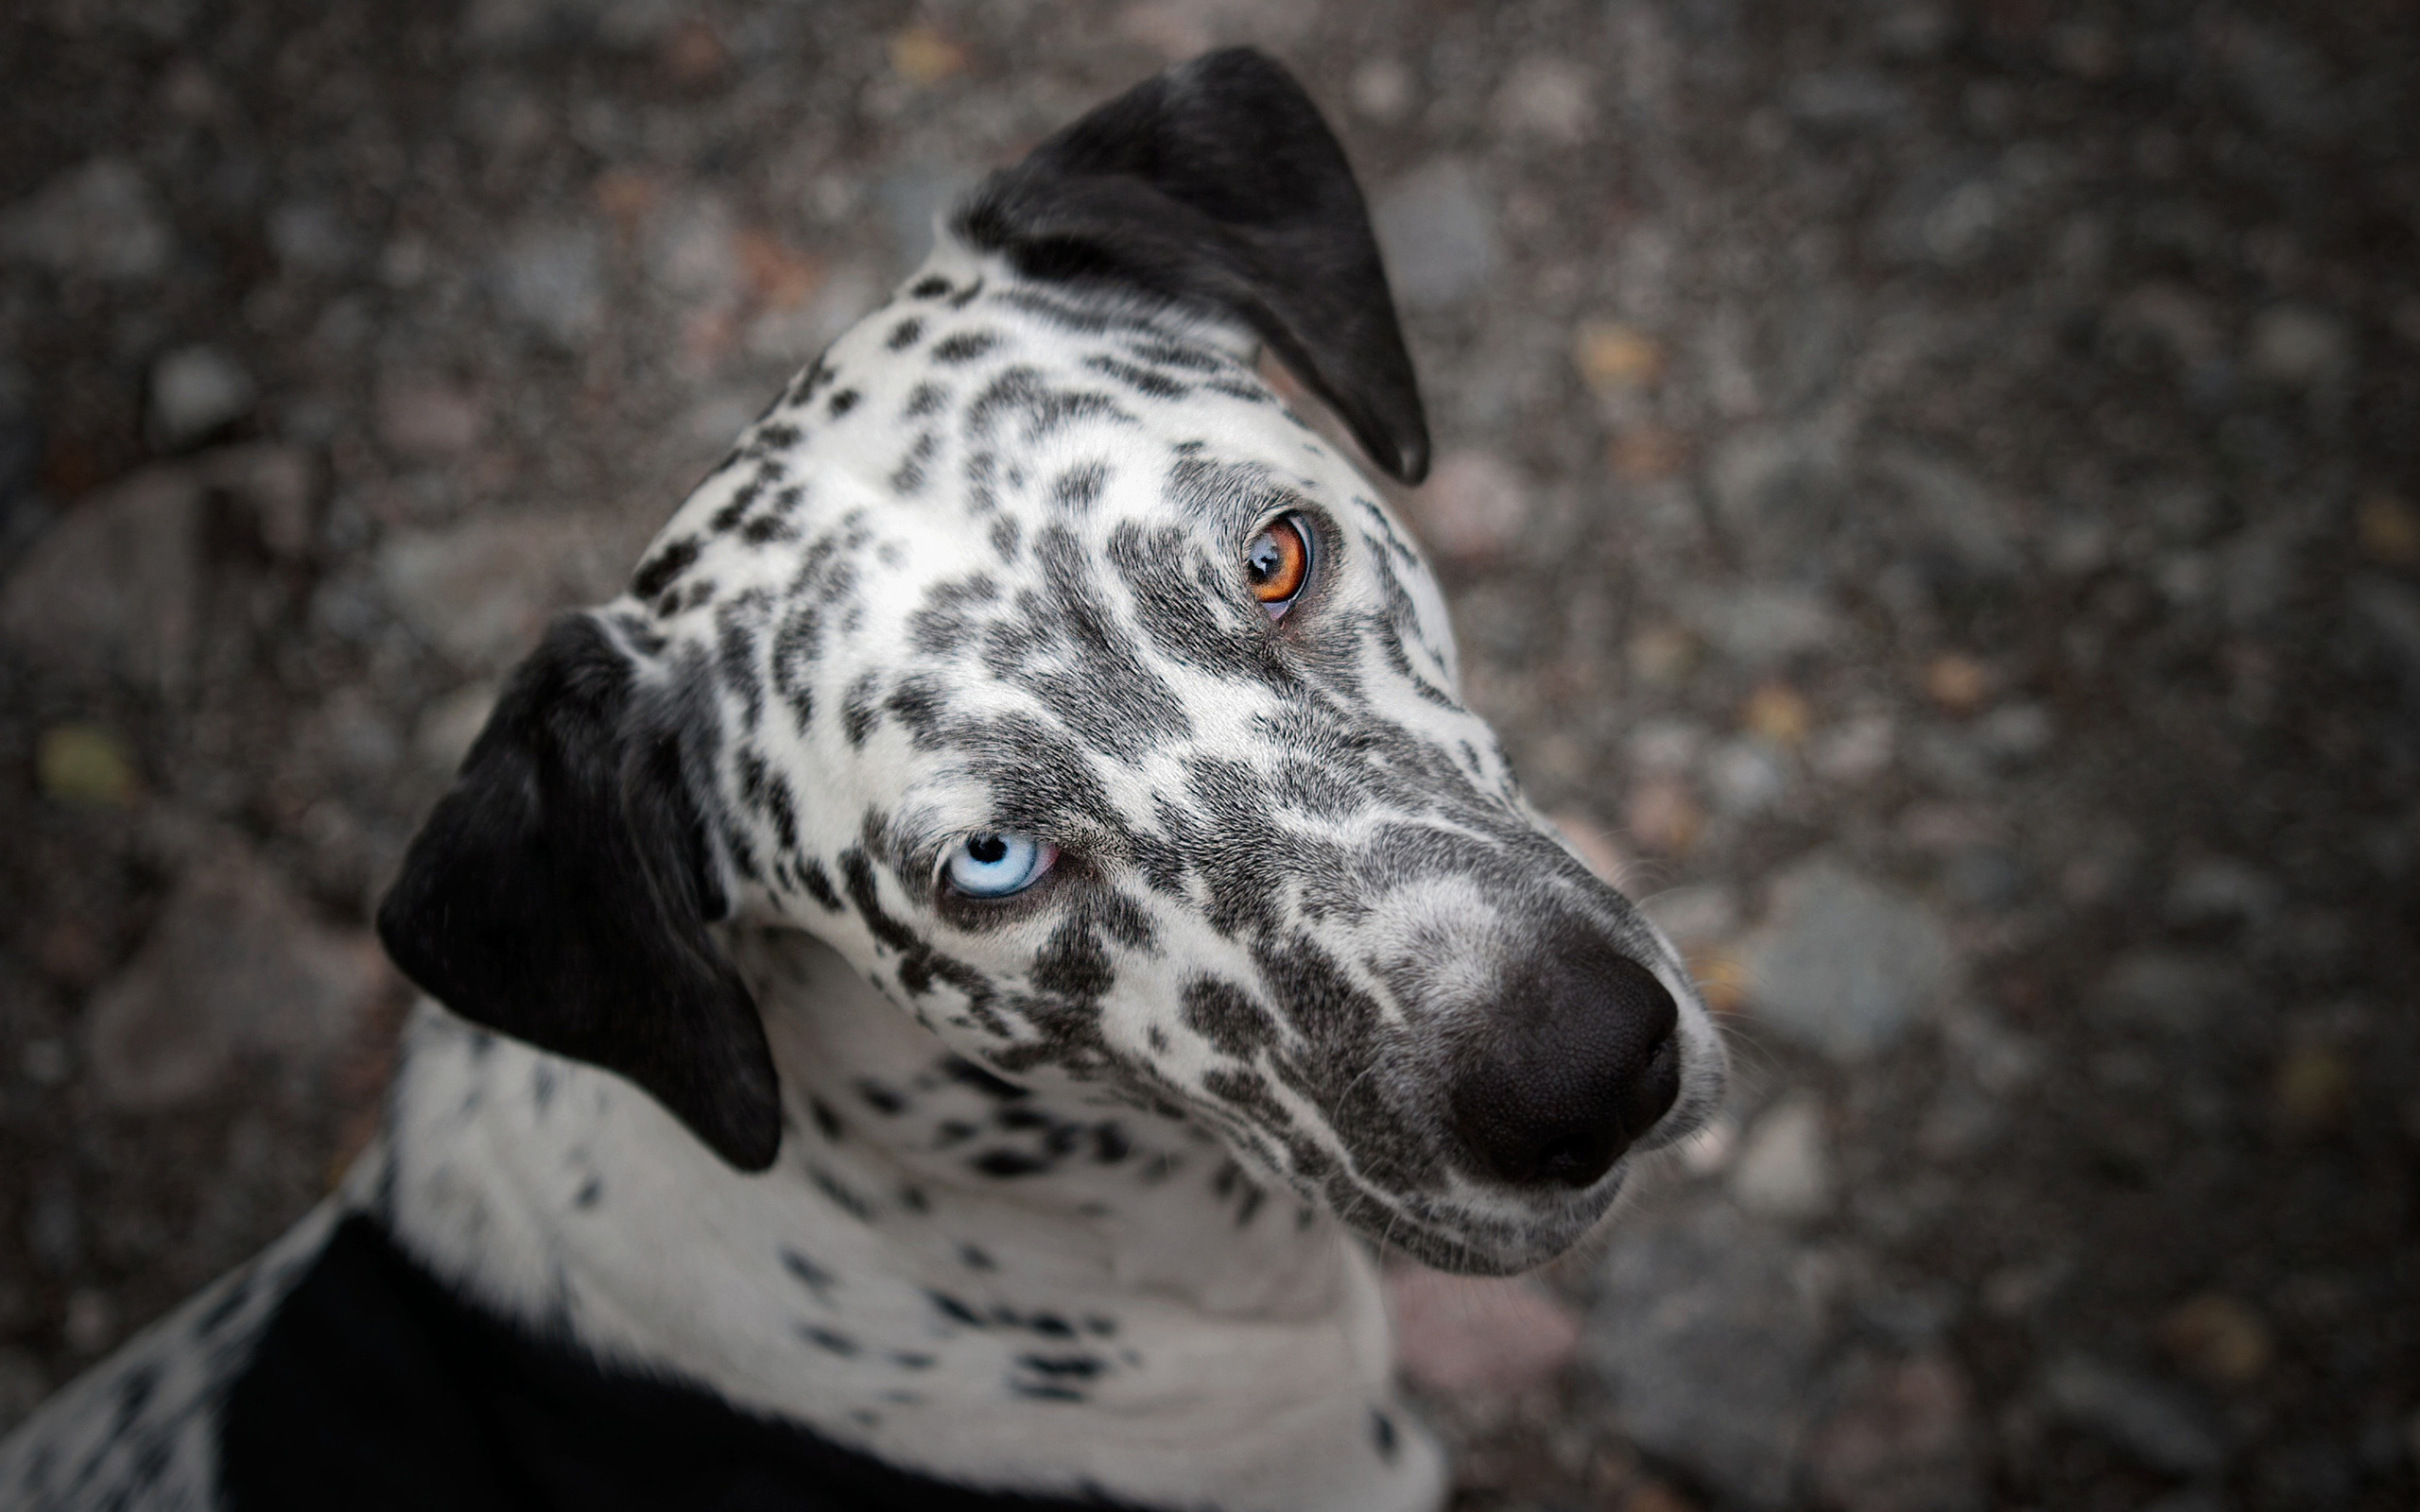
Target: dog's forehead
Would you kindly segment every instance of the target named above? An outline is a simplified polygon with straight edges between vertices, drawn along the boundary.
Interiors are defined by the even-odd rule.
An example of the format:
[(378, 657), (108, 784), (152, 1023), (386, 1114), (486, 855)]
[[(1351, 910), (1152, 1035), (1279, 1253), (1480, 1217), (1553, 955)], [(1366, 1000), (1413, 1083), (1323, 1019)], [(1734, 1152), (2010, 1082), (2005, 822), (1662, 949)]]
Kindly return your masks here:
[(947, 243), (890, 301), (846, 334), (788, 387), (667, 524), (631, 585), (662, 620), (675, 618), (738, 593), (887, 586), (886, 604), (909, 611), (919, 588), (987, 574), (996, 586), (1046, 579), (1050, 563), (1037, 546), (1046, 530), (1098, 551), (1123, 529), (1149, 528), (1164, 551), (1178, 526), (1201, 548), (1238, 550), (1255, 524), (1297, 498), (1357, 513), (1381, 536), (1396, 537), (1358, 468), (1280, 402), (1253, 368), (1257, 343), (1242, 327), (1104, 287), (1021, 283), (998, 265)]

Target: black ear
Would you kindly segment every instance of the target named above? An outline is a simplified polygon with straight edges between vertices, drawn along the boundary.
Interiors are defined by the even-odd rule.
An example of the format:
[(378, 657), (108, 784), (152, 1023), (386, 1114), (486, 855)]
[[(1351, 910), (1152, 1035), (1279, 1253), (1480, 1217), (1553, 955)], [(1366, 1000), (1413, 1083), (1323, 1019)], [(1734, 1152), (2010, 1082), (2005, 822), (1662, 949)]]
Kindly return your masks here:
[(648, 716), (631, 662), (587, 614), (557, 619), (537, 650), (517, 668), (457, 779), (413, 842), (377, 916), (378, 932), (393, 960), (411, 980), (458, 1014), (539, 1047), (614, 1070), (645, 1089), (735, 1168), (752, 1172), (770, 1165), (780, 1143), (779, 1083), (751, 992), (706, 932), (726, 906), (672, 719)]
[(1240, 317), (1342, 417), (1370, 455), (1399, 479), (1416, 483), (1426, 473), (1429, 445), (1422, 403), (1362, 198), (1340, 146), (1302, 88), (1279, 64), (1251, 48), (1213, 52), (1163, 73), (1096, 110), (1045, 142), (1017, 165), (994, 174), (958, 210), (954, 227), (977, 249), (1004, 252), (1028, 277), (1110, 279), (1173, 299), (1204, 301)]

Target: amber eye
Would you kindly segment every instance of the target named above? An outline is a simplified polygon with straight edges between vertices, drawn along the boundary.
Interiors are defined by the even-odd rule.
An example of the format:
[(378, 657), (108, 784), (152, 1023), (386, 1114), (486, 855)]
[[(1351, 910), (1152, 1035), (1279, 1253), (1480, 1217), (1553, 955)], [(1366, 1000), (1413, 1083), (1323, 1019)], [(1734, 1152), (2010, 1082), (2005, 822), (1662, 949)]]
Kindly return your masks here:
[(1283, 614), (1306, 585), (1312, 562), (1311, 538), (1305, 525), (1296, 515), (1287, 515), (1270, 524), (1252, 540), (1245, 552), (1246, 572), (1253, 596), (1273, 618)]

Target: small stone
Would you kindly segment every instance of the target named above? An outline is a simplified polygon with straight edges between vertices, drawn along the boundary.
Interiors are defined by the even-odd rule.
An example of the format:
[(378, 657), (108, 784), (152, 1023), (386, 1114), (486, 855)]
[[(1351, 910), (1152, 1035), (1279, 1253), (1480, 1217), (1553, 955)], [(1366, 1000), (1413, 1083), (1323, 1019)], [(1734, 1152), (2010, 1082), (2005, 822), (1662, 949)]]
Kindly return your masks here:
[(2162, 1320), (2157, 1333), (2161, 1344), (2172, 1357), (2202, 1379), (2222, 1386), (2238, 1387), (2250, 1384), (2265, 1373), (2273, 1352), (2270, 1331), (2258, 1314), (2239, 1299), (2219, 1292), (2202, 1293), (2178, 1305)]
[(736, 218), (727, 201), (717, 194), (685, 195), (666, 202), (649, 219), (645, 251), (650, 274), (659, 287), (675, 299), (691, 304), (726, 304), (736, 297), (742, 275)]
[(1463, 449), (1440, 457), (1425, 487), (1411, 494), (1409, 502), (1416, 532), (1441, 558), (1465, 565), (1484, 565), (1505, 556), (1520, 541), (1533, 511), (1529, 483), (1509, 463), (1492, 454)]
[(1788, 775), (1769, 746), (1759, 740), (1745, 738), (1726, 742), (1713, 752), (1706, 765), (1706, 785), (1718, 812), (1734, 816), (1753, 815), (1772, 808), (1788, 791)]
[(1347, 94), (1356, 111), (1373, 120), (1385, 125), (1399, 120), (1411, 104), (1414, 83), (1409, 71), (1400, 60), (1387, 57), (1367, 60), (1355, 69), (1347, 83)]
[(2362, 501), (2357, 512), (2357, 539), (2363, 553), (2376, 562), (2392, 567), (2410, 567), (2420, 563), (2420, 510), (2394, 495), (2373, 494)]
[(893, 73), (905, 83), (917, 88), (930, 88), (964, 71), (970, 60), (966, 48), (931, 26), (915, 26), (893, 34), (888, 42), (888, 55)]
[(1621, 322), (1602, 319), (1582, 320), (1574, 339), (1573, 364), (1591, 387), (1600, 393), (1616, 393), (1646, 388), (1660, 380), (1668, 359), (1663, 344), (1654, 337)]
[(690, 16), (672, 25), (664, 31), (657, 45), (658, 60), (665, 76), (677, 89), (700, 90), (718, 80), (730, 65), (730, 53), (716, 26), (702, 17)]
[(1761, 1022), (1839, 1061), (1858, 1061), (1893, 1042), (1919, 1016), (1937, 1007), (1955, 983), (1957, 961), (1946, 928), (1930, 910), (1820, 852), (1791, 867), (1773, 883), (1768, 920), (1749, 945), (1749, 967), (1755, 985), (1750, 1006)]
[(593, 228), (576, 224), (540, 224), (524, 229), (491, 264), (491, 283), (505, 311), (548, 340), (565, 348), (578, 348), (594, 336), (601, 325), (604, 312), (604, 245)]
[(1633, 1223), (1619, 1230), (1599, 1274), (1599, 1297), (1589, 1316), (1582, 1352), (1611, 1388), (1616, 1426), (1650, 1453), (1670, 1461), (1723, 1497), (1762, 1507), (1780, 1506), (1789, 1491), (1824, 1347), (1833, 1330), (1830, 1277), (1778, 1228), (1719, 1202), (1704, 1202)]
[(360, 255), (359, 238), (332, 204), (309, 199), (282, 204), (270, 214), (267, 236), (284, 270), (313, 275), (333, 275), (346, 272)]
[(2083, 999), (2088, 1013), (2116, 1027), (2153, 1030), (2178, 1036), (2192, 1036), (2245, 1002), (2245, 989), (2240, 968), (2217, 954), (2148, 946), (2120, 956)]
[(175, 350), (162, 356), (152, 369), (149, 386), (149, 423), (154, 440), (166, 449), (178, 449), (207, 437), (251, 413), (258, 394), (251, 377), (234, 360), (213, 347), (196, 346)]
[(545, 619), (557, 610), (603, 597), (615, 586), (617, 552), (590, 521), (576, 516), (523, 516), (475, 520), (442, 532), (397, 532), (379, 550), (375, 574), (388, 600), (409, 625), (446, 655), (469, 668), (498, 667), (534, 645)]
[(1417, 309), (1449, 306), (1484, 289), (1499, 261), (1495, 217), (1474, 169), (1459, 159), (1434, 160), (1394, 181), (1378, 195), (1372, 215), (1393, 292), (1405, 305)]
[(2351, 1058), (2341, 1046), (2318, 1041), (2293, 1047), (2280, 1059), (2273, 1078), (2273, 1097), (2279, 1122), (2292, 1134), (2310, 1135), (2324, 1132), (2341, 1124), (2357, 1086), (2357, 1072)]
[(1743, 730), (1783, 748), (1793, 748), (1805, 741), (1813, 724), (1813, 710), (1806, 697), (1787, 683), (1771, 681), (1758, 685), (1741, 708), (1739, 722)]
[(1416, 1385), (1443, 1397), (1512, 1398), (1548, 1382), (1576, 1355), (1581, 1334), (1579, 1314), (1531, 1281), (1450, 1275), (1408, 1264), (1387, 1271), (1385, 1279), (1399, 1366)]
[(330, 930), (318, 923), (264, 864), (232, 841), (182, 879), (129, 967), (95, 993), (85, 1019), (85, 1059), (99, 1095), (111, 1108), (141, 1112), (185, 1105), (217, 1086), (242, 1057), (262, 1053), (281, 1060), (298, 1084), (346, 1044), (362, 1016), (393, 982), (375, 943), (366, 933)]
[(2047, 751), (2055, 738), (2055, 727), (2049, 712), (2039, 703), (2022, 702), (2001, 705), (1978, 720), (1972, 735), (1980, 748), (2003, 764), (2014, 765), (2031, 761)]
[(1984, 1505), (1985, 1492), (1970, 1388), (1955, 1363), (1937, 1355), (1922, 1355), (1877, 1368), (1825, 1422), (1810, 1442), (1807, 1454), (1808, 1479), (1824, 1504), (1868, 1512), (1965, 1512)]
[(1595, 122), (1595, 77), (1589, 69), (1569, 58), (1539, 55), (1517, 62), (1495, 96), (1491, 112), (1499, 129), (1510, 135), (1529, 135), (1559, 146), (1575, 147), (1586, 140)]
[(173, 250), (170, 227), (138, 169), (123, 160), (104, 157), (72, 169), (0, 215), (0, 253), (46, 266), (58, 274), (124, 281), (151, 279), (164, 271)]
[(117, 1311), (106, 1293), (92, 1287), (79, 1287), (70, 1292), (61, 1329), (62, 1337), (69, 1349), (81, 1356), (98, 1355), (117, 1339)]
[(2342, 323), (2330, 315), (2303, 306), (2286, 305), (2264, 312), (2254, 324), (2245, 363), (2252, 375), (2281, 386), (2305, 387), (2341, 378), (2351, 366), (2351, 339)]
[(1628, 794), (1622, 807), (1623, 826), (1629, 834), (1647, 849), (1671, 856), (1685, 855), (1693, 847), (1703, 823), (1703, 816), (1686, 781), (1677, 776), (1651, 776), (1636, 783)]
[(36, 754), (37, 783), (43, 795), (55, 800), (79, 806), (122, 808), (131, 806), (140, 797), (141, 783), (132, 756), (117, 734), (95, 724), (68, 724), (44, 730), (38, 740)]
[(1796, 656), (1828, 649), (1838, 642), (1841, 628), (1838, 616), (1822, 595), (1810, 591), (1762, 584), (1747, 584), (1719, 589), (1692, 590), (1681, 595), (1681, 609), (1706, 639), (1744, 668), (1754, 670), (1775, 665)]
[(1828, 781), (1844, 784), (1858, 784), (1874, 780), (1891, 766), (1896, 746), (1897, 726), (1888, 714), (1867, 714), (1846, 721), (1815, 739), (1809, 750), (1809, 762), (1815, 772)]
[(2283, 902), (2282, 890), (2275, 882), (2242, 861), (2220, 856), (2201, 861), (2183, 869), (2170, 887), (2164, 907), (2169, 921), (2187, 929), (2229, 922), (2257, 922), (2273, 918)]
[(1818, 1217), (1831, 1209), (1834, 1192), (1824, 1112), (1821, 1100), (1810, 1094), (1792, 1094), (1763, 1112), (1750, 1127), (1740, 1146), (1729, 1178), (1734, 1196), (1747, 1210), (1764, 1216), (1793, 1221)]
[(2225, 1442), (2205, 1411), (2173, 1387), (2073, 1354), (2057, 1362), (2046, 1373), (2039, 1387), (2046, 1404), (2058, 1418), (2100, 1436), (2154, 1469), (2176, 1475), (2205, 1475), (2222, 1469), (2226, 1459)]
[(149, 468), (79, 501), (60, 523), (36, 542), (0, 590), (0, 641), (55, 673), (89, 683), (115, 676), (165, 690), (182, 686), (190, 669), (199, 605), (204, 489), (201, 474), (189, 467)]
[(442, 461), (466, 452), (479, 439), (488, 421), (485, 408), (475, 394), (459, 387), (434, 381), (406, 379), (380, 386), (374, 423), (381, 442), (403, 458), (418, 461)]
[(1926, 694), (1944, 711), (1963, 717), (1979, 708), (1991, 693), (1995, 680), (1989, 669), (1973, 657), (1962, 653), (1950, 652), (1936, 656), (1926, 667), (1924, 679)]

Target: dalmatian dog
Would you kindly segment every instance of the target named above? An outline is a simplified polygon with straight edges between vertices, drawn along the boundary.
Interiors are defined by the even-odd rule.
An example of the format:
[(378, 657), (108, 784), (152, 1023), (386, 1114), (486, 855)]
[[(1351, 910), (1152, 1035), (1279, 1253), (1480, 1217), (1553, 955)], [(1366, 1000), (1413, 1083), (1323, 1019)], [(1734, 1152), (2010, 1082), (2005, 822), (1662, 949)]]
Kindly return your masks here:
[(1096, 110), (957, 206), (929, 262), (786, 389), (672, 518), (618, 599), (557, 621), (510, 681), (379, 911), (389, 954), (424, 989), (380, 1135), (336, 1195), (287, 1236), (75, 1383), (0, 1448), (0, 1503), (11, 1507), (1434, 1509), (1444, 1497), (1442, 1453), (1396, 1398), (1372, 1245), (1467, 1274), (1515, 1273), (1563, 1252), (1607, 1212), (1636, 1157), (1702, 1123), (1723, 1077), (1720, 1042), (1669, 941), (1569, 854), (1524, 800), (1492, 731), (1462, 704), (1443, 599), (1420, 554), (1350, 456), (1294, 414), (1259, 374), (1265, 347), (1327, 404), (1379, 469), (1417, 482), (1429, 450), (1421, 403), (1360, 196), (1339, 146), (1298, 84), (1262, 55), (1236, 49), (1183, 64)]

